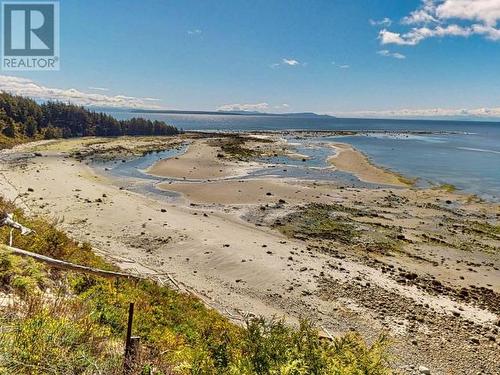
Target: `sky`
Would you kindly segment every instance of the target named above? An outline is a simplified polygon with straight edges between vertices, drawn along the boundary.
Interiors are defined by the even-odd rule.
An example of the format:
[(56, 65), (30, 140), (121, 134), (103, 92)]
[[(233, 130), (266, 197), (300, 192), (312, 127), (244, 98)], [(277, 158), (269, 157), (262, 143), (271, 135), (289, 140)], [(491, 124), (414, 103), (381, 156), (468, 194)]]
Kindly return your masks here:
[(382, 117), (457, 116), (500, 117), (500, 0), (185, 0), (103, 1), (60, 0), (60, 70), (41, 72), (0, 72), (0, 89), (40, 99), (57, 99), (85, 105), (193, 110), (256, 110), (268, 112), (317, 112), (343, 116)]

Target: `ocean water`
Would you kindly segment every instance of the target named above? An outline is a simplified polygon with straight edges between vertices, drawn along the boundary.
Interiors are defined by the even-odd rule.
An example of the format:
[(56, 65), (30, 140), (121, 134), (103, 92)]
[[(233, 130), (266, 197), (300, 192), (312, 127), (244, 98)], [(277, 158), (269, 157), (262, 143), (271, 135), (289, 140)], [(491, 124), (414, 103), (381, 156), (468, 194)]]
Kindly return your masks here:
[[(486, 199), (500, 202), (500, 123), (488, 122), (402, 120), (315, 118), (280, 116), (197, 115), (173, 114), (141, 114), (126, 112), (110, 113), (119, 118), (127, 118), (140, 116), (152, 119), (162, 120), (185, 130), (216, 131), (244, 131), (343, 130), (350, 130), (364, 132), (354, 136), (299, 138), (289, 136), (290, 142), (297, 143), (298, 151), (310, 156), (306, 166), (317, 168), (326, 168), (326, 158), (334, 152), (322, 144), (326, 142), (343, 142), (351, 144), (364, 153), (375, 163), (411, 178), (417, 178), (420, 185), (452, 184), (462, 191), (476, 194)], [(268, 160), (272, 163), (294, 165), (297, 161), (278, 160)]]

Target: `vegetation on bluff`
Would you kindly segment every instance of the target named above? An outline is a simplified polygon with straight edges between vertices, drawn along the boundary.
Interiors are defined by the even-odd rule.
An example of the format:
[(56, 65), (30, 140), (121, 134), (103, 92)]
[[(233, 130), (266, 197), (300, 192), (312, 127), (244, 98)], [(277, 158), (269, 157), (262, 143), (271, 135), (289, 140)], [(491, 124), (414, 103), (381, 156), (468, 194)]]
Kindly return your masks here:
[[(317, 330), (309, 323), (303, 322), (298, 329), (292, 329), (280, 321), (249, 320), (245, 327), (235, 325), (196, 298), (146, 280), (113, 280), (70, 272), (53, 270), (38, 262), (17, 257), (4, 252), (0, 254), (0, 325), (0, 374), (122, 374), (123, 343), (126, 329), (128, 303), (133, 301), (137, 305), (133, 333), (141, 336), (142, 344), (141, 361), (137, 365), (137, 374), (294, 374), (390, 374), (387, 364), (386, 340), (382, 337), (369, 347), (357, 334), (352, 333), (331, 341), (320, 339)], [(36, 231), (36, 235), (27, 237), (15, 236), (15, 245), (20, 248), (76, 263), (106, 269), (115, 268), (93, 253), (90, 245), (77, 243), (45, 221), (26, 217), (9, 203), (0, 199), (0, 210), (14, 212), (18, 221)], [(0, 242), (5, 244), (9, 235), (8, 228), (0, 228)]]
[(0, 148), (29, 140), (78, 137), (86, 136), (155, 135), (173, 135), (179, 133), (178, 129), (161, 121), (153, 121), (140, 118), (134, 118), (127, 120), (118, 120), (107, 114), (94, 112), (80, 106), (59, 102), (48, 102), (40, 104), (31, 99), (20, 96), (15, 96), (1, 91), (0, 96)]

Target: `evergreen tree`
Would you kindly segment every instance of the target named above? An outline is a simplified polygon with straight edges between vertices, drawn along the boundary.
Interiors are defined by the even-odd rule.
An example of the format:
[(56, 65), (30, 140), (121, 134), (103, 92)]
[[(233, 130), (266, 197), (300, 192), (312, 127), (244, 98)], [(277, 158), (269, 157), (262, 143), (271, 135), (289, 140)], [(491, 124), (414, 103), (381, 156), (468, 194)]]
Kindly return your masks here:
[(178, 129), (161, 121), (153, 121), (141, 118), (134, 118), (127, 120), (118, 120), (107, 114), (90, 111), (84, 107), (60, 102), (47, 102), (40, 105), (32, 99), (12, 95), (4, 92), (0, 92), (0, 123), (4, 124), (0, 129), (4, 134), (14, 138), (17, 132), (32, 138), (41, 133), (47, 139), (65, 137), (65, 138), (87, 136), (113, 136), (130, 135), (134, 136), (149, 135), (174, 135), (179, 133)]
[(30, 115), (27, 119), (25, 126), (25, 135), (31, 138), (35, 137), (38, 128), (35, 119), (31, 116)]

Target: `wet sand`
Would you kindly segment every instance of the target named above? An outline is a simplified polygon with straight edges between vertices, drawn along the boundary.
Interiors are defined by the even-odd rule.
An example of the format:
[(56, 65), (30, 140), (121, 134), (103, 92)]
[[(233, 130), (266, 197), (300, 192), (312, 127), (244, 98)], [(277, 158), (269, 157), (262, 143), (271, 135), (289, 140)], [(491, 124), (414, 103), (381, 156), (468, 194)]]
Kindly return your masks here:
[(372, 164), (367, 157), (360, 152), (356, 150), (350, 145), (341, 143), (335, 143), (331, 145), (337, 153), (328, 159), (328, 162), (335, 166), (339, 170), (351, 173), (358, 177), (362, 181), (379, 184), (398, 186), (409, 186), (409, 183), (396, 174), (379, 167)]

